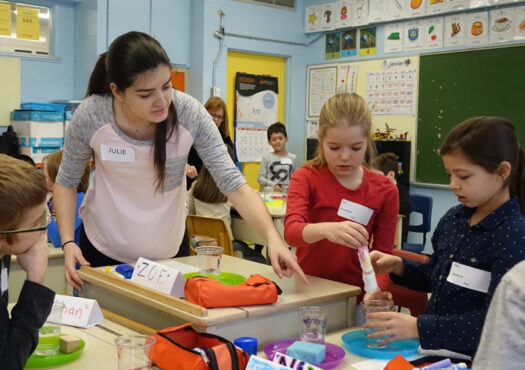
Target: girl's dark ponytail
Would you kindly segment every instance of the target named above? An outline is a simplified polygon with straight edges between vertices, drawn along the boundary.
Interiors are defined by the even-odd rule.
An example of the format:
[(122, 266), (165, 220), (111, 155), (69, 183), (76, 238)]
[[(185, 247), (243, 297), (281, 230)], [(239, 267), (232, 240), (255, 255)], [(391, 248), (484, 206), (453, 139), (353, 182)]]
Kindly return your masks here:
[(511, 186), (511, 195), (517, 196), (519, 202), (522, 215), (525, 215), (525, 152), (520, 146), (518, 156), (518, 163), (514, 180)]
[(106, 63), (106, 57), (107, 53), (105, 52), (100, 55), (91, 74), (89, 81), (88, 86), (86, 93), (86, 97), (96, 94), (102, 95), (111, 93), (109, 86)]

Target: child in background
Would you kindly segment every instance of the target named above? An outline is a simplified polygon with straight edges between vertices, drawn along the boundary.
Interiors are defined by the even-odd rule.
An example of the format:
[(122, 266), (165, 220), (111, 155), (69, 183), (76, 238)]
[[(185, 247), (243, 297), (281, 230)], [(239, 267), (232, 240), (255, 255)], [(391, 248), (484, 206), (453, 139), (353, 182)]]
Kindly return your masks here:
[(472, 356), (476, 351), (487, 311), (497, 285), (504, 274), (513, 266), (525, 258), (525, 173), (523, 169), (524, 156), (512, 123), (505, 119), (492, 117), (474, 117), (455, 126), (447, 136), (440, 150), (445, 168), (450, 177), (450, 186), (461, 204), (450, 209), (440, 221), (432, 237), (434, 253), (429, 264), (422, 264), (374, 251), (370, 254), (376, 273), (389, 273), (393, 282), (413, 289), (432, 293), (425, 314), (416, 318), (406, 314), (394, 312), (369, 314), (370, 319), (387, 320), (366, 323), (365, 328), (383, 328), (369, 337), (391, 336), (386, 342), (411, 338), (419, 338), (423, 349), (436, 350), (444, 349)]
[[(45, 231), (47, 227), (49, 214), (46, 205), (47, 190), (44, 177), (34, 166), (0, 153), (0, 202), (2, 211), (0, 213), (0, 278), (1, 291), (0, 308), (0, 359), (1, 367), (7, 369), (22, 369), (27, 360), (36, 347), (38, 340), (38, 330), (44, 323), (52, 308), (55, 293), (43, 285), (48, 261), (48, 249)], [(8, 278), (11, 256), (16, 254), (18, 264), (28, 274), (22, 288), (18, 301), (11, 311), (11, 319), (8, 310)]]
[[(240, 252), (243, 258), (256, 262), (265, 263), (266, 261), (259, 250), (252, 250), (246, 243), (239, 241), (234, 241), (231, 229), (231, 218), (230, 214), (231, 208), (231, 204), (223, 193), (221, 193), (211, 175), (206, 167), (202, 167), (200, 172), (187, 194), (188, 213), (207, 217), (222, 218), (226, 223), (230, 237), (232, 241), (234, 252)], [(197, 245), (217, 245), (217, 240), (208, 240), (201, 238), (196, 239)], [(228, 146), (228, 152), (233, 160), (233, 150)]]
[[(48, 227), (48, 240), (56, 247), (61, 247), (62, 243), (60, 237), (58, 226), (54, 218), (54, 208), (52, 194), (54, 185), (62, 158), (62, 149), (55, 152), (44, 157), (43, 161), (44, 165), (44, 173), (48, 190), (51, 195), (48, 205), (52, 216), (51, 221)], [(90, 166), (87, 165), (77, 189), (77, 194), (75, 216), (75, 241), (78, 245), (80, 234), (80, 230), (82, 222), (78, 214), (79, 209), (89, 186), (90, 172)]]
[(273, 152), (268, 152), (264, 154), (260, 164), (260, 168), (258, 176), (258, 181), (262, 187), (269, 186), (273, 187), (275, 191), (280, 192), (283, 185), (288, 185), (292, 174), (295, 170), (296, 166), (295, 162), (296, 158), (295, 154), (287, 152), (285, 146), (288, 140), (285, 126), (281, 122), (277, 122), (269, 126), (267, 133), (268, 142), (274, 150)]
[(409, 216), (412, 210), (410, 201), (409, 190), (407, 186), (397, 181), (398, 175), (398, 156), (394, 153), (390, 152), (388, 153), (383, 153), (377, 156), (374, 165), (375, 168), (379, 170), (393, 182), (397, 186), (399, 195), (399, 214), (405, 216), (402, 221), (402, 241), (406, 242), (407, 238), (409, 221)]
[[(375, 154), (375, 147), (371, 139), (371, 115), (370, 110), (363, 98), (356, 94), (337, 94), (326, 101), (321, 110), (319, 118), (319, 143), (317, 156), (310, 162), (296, 171), (291, 180), (288, 195), (287, 210), (284, 223), (285, 239), (290, 246), (297, 247), (296, 253), (299, 264), (305, 273), (357, 286), (364, 288), (361, 269), (358, 258), (357, 247), (368, 245), (373, 236), (372, 249), (392, 254), (399, 207), (397, 187), (387, 178), (364, 167), (365, 153), (373, 161)], [(362, 321), (361, 308), (356, 309), (358, 323)], [(357, 298), (357, 304), (361, 303), (362, 295)]]

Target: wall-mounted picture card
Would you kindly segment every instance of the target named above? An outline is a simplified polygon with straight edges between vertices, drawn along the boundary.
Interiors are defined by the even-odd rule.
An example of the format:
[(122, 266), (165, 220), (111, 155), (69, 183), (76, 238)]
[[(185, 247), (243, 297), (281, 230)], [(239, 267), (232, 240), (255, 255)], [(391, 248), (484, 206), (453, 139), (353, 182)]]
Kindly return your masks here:
[(389, 2), (387, 2), (388, 6), (388, 10), (390, 17), (390, 19), (401, 19), (408, 18), (409, 16), (409, 9), (411, 9), (410, 4), (411, 0), (393, 0)]
[(467, 27), (466, 31), (467, 35), (466, 45), (488, 45), (489, 36), (489, 31), (488, 12), (484, 11), (484, 12), (471, 13), (466, 15), (467, 21)]
[(444, 17), (435, 17), (422, 20), (423, 28), (423, 49), (442, 48), (444, 45)]
[(417, 20), (413, 21), (408, 21), (404, 23), (404, 50), (417, 50), (422, 48), (424, 36), (423, 35), (424, 30), (422, 21)]
[(333, 30), (335, 29), (336, 21), (335, 7), (335, 3), (326, 3), (328, 4), (324, 4), (320, 5), (321, 25), (321, 29), (322, 31)]
[(337, 29), (350, 27), (355, 26), (355, 10), (352, 4), (352, 1), (348, 0), (340, 0), (335, 3), (335, 7), (336, 27)]
[(447, 16), (446, 15), (444, 23), (444, 47), (459, 46), (464, 46), (466, 43), (466, 35), (468, 28), (466, 21), (466, 14), (457, 14), (453, 15)]
[(383, 0), (369, 0), (368, 4), (369, 8), (369, 12), (368, 17), (370, 23), (381, 22), (386, 20), (390, 20), (391, 18), (389, 14), (388, 2)]
[(376, 27), (370, 27), (366, 28), (361, 28), (359, 31), (359, 56), (373, 55), (377, 54), (376, 53)]
[(305, 8), (305, 33), (318, 32), (321, 30), (321, 26), (320, 7), (316, 5), (314, 6), (310, 6)]
[(510, 41), (514, 39), (514, 29), (513, 25), (515, 22), (515, 8), (511, 7), (506, 8), (490, 10), (489, 13), (489, 19), (490, 23), (489, 30), (489, 42), (494, 43)]
[(338, 67), (337, 93), (348, 93), (355, 92), (356, 90), (357, 75), (358, 71), (358, 66), (354, 64), (339, 64)]
[(423, 16), (426, 14), (427, 2), (428, 1), (422, 0), (407, 0), (408, 6), (407, 4), (406, 11), (406, 17), (409, 18)]
[(404, 29), (404, 22), (398, 23), (390, 23), (386, 24), (384, 30), (385, 30), (384, 35), (384, 53), (390, 53), (399, 52), (403, 51), (403, 40), (405, 36)]
[(467, 8), (469, 9), (473, 9), (482, 7), (486, 7), (490, 5), (492, 0), (466, 0), (468, 1), (468, 5)]
[(325, 41), (325, 59), (335, 59), (340, 57), (340, 34), (341, 33), (337, 32), (336, 33), (332, 33), (326, 34)]
[(449, 4), (445, 1), (447, 0), (424, 0), (427, 1), (427, 14), (439, 14), (448, 11), (448, 8)]
[(454, 11), (452, 12), (468, 9), (468, 7), (470, 0), (446, 0), (448, 3), (448, 7), (447, 5), (448, 11)]
[(492, 0), (492, 4), (497, 5), (508, 4), (517, 3), (521, 2), (521, 0)]
[(514, 29), (514, 39), (517, 40), (525, 40), (525, 6), (514, 7), (515, 11), (515, 22), (513, 27)]
[(353, 56), (357, 56), (357, 29), (352, 29), (341, 32), (341, 57)]
[(369, 13), (368, 0), (353, 0), (352, 3), (354, 7), (355, 24), (353, 25), (357, 26), (366, 25), (369, 23)]

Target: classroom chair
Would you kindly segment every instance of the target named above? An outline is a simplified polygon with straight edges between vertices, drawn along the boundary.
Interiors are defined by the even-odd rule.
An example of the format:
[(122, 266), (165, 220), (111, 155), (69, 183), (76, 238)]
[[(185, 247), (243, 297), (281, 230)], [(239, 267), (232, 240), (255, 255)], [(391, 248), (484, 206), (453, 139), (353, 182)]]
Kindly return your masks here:
[(412, 232), (423, 233), (423, 244), (415, 243), (403, 243), (402, 249), (405, 250), (416, 253), (421, 253), (424, 249), (426, 242), (426, 235), (431, 229), (431, 219), (433, 200), (432, 198), (427, 196), (421, 195), (410, 195), (410, 199), (412, 208), (412, 213), (420, 213), (422, 216), (422, 223), (417, 225), (412, 225), (409, 220), (409, 233)]
[(190, 254), (195, 256), (196, 252), (191, 244), (192, 237), (196, 236), (203, 237), (208, 237), (217, 240), (219, 246), (224, 248), (223, 254), (233, 256), (233, 250), (232, 241), (226, 224), (224, 220), (220, 218), (216, 218), (200, 216), (190, 214), (187, 216), (186, 223), (190, 248)]
[[(416, 317), (424, 313), (428, 302), (428, 294), (425, 292), (416, 291), (393, 283), (388, 274), (384, 274), (388, 278), (378, 279), (378, 283), (383, 291), (388, 291), (392, 293), (394, 304), (400, 308), (404, 307), (409, 309), (411, 315)], [(407, 251), (394, 249), (393, 255), (422, 263), (428, 263), (430, 259), (428, 256)]]

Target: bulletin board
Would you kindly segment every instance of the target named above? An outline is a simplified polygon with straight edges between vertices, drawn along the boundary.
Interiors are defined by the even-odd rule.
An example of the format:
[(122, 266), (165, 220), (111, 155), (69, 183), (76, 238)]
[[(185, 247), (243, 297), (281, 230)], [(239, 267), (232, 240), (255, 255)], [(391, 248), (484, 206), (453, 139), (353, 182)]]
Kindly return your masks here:
[(20, 68), (20, 58), (0, 58), (0, 81), (2, 81), (0, 89), (0, 126), (6, 126), (10, 125), (10, 113), (12, 110), (20, 108), (21, 79)]
[(448, 184), (448, 178), (438, 151), (447, 133), (457, 124), (470, 117), (485, 115), (506, 117), (515, 124), (522, 148), (525, 142), (525, 124), (524, 95), (523, 91), (525, 84), (525, 46), (506, 47), (436, 54), (420, 55), (419, 119), (418, 121), (416, 182), (428, 184)]
[[(315, 65), (309, 66), (307, 70), (307, 86), (306, 109), (307, 133), (311, 122), (317, 121), (318, 117), (311, 114), (321, 109), (318, 107), (319, 101), (315, 101), (316, 106), (311, 106), (312, 98), (311, 96), (316, 87), (311, 84), (320, 84), (312, 79), (312, 75), (311, 71), (317, 71), (324, 68), (327, 70), (342, 70), (339, 66), (349, 66), (357, 69), (356, 74), (355, 83), (355, 92), (367, 100), (367, 95), (369, 78), (374, 74), (382, 73), (390, 71), (394, 73), (401, 71), (413, 71), (413, 97), (411, 114), (406, 114), (404, 111), (398, 114), (373, 114), (372, 118), (373, 132), (377, 129), (381, 131), (385, 131), (385, 122), (390, 128), (395, 129), (394, 134), (408, 133), (408, 140), (412, 142), (411, 154), (415, 152), (415, 143), (418, 100), (418, 92), (419, 56), (415, 55), (401, 58), (385, 58), (354, 62), (350, 63), (327, 64)], [(326, 89), (325, 94), (328, 95), (328, 91), (333, 92), (330, 96), (342, 90), (341, 82), (345, 80), (347, 74), (340, 76), (336, 72), (335, 82), (329, 81), (321, 86)], [(413, 154), (410, 163), (410, 171), (411, 177), (410, 181), (414, 181), (415, 163), (415, 156)], [(323, 72), (327, 77), (332, 78), (333, 72)], [(345, 87), (346, 91), (354, 91), (354, 90)]]

